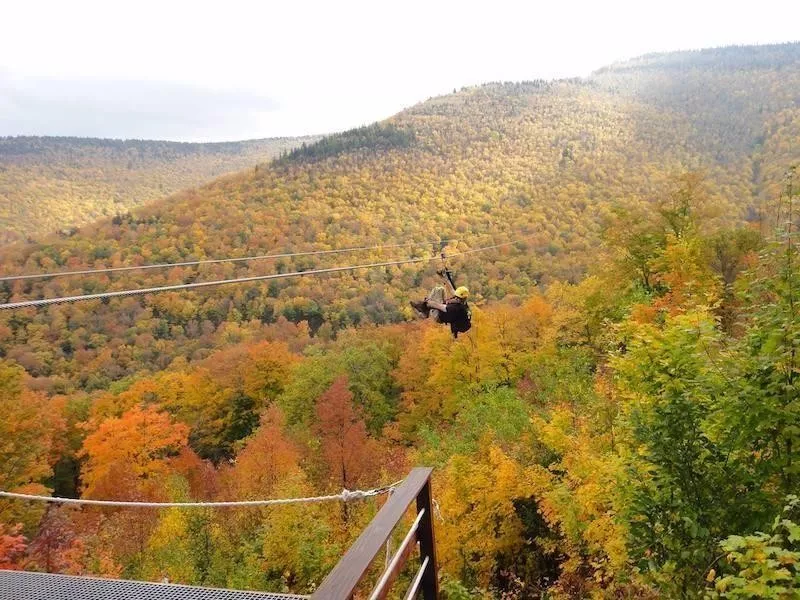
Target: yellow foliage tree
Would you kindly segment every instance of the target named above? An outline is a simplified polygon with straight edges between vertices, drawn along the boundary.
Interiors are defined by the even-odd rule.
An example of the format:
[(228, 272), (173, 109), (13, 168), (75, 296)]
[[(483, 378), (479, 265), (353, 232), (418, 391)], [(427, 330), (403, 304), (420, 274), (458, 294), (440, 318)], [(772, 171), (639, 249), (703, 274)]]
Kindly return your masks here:
[(441, 567), (445, 573), (486, 586), (490, 580), (498, 555), (519, 550), (523, 543), (521, 536), (522, 525), (514, 510), (513, 499), (528, 497), (531, 492), (530, 479), (524, 468), (491, 442), (490, 437), (484, 437), (477, 456), (453, 455), (435, 481), (441, 519), (436, 521), (439, 558)]

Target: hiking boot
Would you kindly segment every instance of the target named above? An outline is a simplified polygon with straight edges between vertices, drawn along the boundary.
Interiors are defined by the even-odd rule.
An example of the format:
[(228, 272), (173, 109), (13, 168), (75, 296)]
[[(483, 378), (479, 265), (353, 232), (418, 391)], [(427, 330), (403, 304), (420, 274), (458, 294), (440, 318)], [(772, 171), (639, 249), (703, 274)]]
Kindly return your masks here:
[(429, 316), (430, 310), (427, 305), (426, 301), (410, 301), (410, 304), (415, 311), (422, 316), (426, 318)]

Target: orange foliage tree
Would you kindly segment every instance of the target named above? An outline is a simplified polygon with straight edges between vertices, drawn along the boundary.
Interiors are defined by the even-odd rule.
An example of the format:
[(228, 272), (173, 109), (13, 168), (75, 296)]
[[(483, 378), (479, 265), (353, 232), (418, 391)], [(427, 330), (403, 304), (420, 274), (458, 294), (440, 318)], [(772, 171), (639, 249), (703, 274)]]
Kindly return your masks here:
[(0, 569), (11, 569), (17, 566), (17, 560), (24, 552), (26, 548), (26, 544), (24, 536), (19, 533), (21, 528), (19, 525), (8, 527), (0, 522)]
[(317, 422), (315, 430), (319, 439), (323, 461), (324, 480), (340, 488), (354, 489), (360, 485), (370, 485), (378, 472), (378, 443), (368, 436), (364, 420), (356, 411), (353, 404), (353, 396), (348, 387), (347, 377), (339, 377), (318, 400), (316, 408)]
[(263, 498), (272, 496), (278, 486), (284, 479), (300, 470), (301, 453), (299, 449), (284, 433), (284, 418), (279, 408), (273, 405), (262, 414), (260, 426), (252, 436), (246, 440), (243, 448), (238, 454), (230, 475), (237, 498)]
[(100, 424), (96, 430), (87, 436), (83, 444), (82, 455), (86, 460), (82, 473), (85, 496), (109, 499), (133, 499), (157, 496), (163, 492), (160, 479), (170, 471), (169, 461), (187, 444), (188, 426), (174, 422), (169, 415), (152, 407), (141, 408), (137, 406), (124, 413), (121, 417), (108, 419)]

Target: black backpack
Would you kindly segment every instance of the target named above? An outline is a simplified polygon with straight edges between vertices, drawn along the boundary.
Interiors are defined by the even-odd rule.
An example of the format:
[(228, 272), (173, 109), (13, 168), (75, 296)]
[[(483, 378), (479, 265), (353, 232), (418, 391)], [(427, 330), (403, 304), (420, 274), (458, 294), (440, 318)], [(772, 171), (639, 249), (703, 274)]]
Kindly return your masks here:
[(465, 301), (464, 306), (466, 316), (466, 320), (459, 320), (455, 322), (451, 323), (451, 329), (454, 334), (463, 333), (468, 332), (471, 328), (471, 311), (468, 304)]

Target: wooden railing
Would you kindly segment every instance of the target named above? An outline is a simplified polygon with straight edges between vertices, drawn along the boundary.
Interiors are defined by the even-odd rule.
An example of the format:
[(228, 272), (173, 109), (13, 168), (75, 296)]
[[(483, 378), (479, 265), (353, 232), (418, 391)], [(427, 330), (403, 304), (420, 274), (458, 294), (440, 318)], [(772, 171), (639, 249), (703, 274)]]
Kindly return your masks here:
[(412, 600), (421, 592), (424, 600), (438, 600), (438, 578), (435, 551), (430, 481), (432, 468), (414, 468), (403, 483), (398, 486), (374, 518), (312, 596), (312, 600), (348, 600), (353, 598), (356, 589), (366, 574), (378, 554), (383, 548), (395, 528), (415, 500), (417, 513), (416, 519), (386, 567), (369, 596), (369, 600), (382, 600), (386, 598), (393, 585), (415, 548), (419, 546), (419, 567), (404, 597), (407, 600)]

